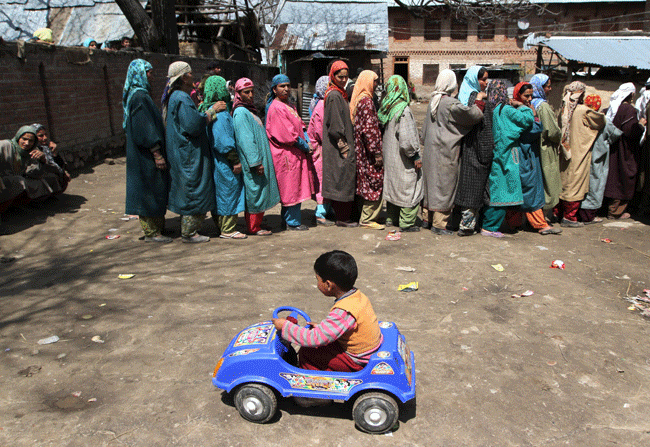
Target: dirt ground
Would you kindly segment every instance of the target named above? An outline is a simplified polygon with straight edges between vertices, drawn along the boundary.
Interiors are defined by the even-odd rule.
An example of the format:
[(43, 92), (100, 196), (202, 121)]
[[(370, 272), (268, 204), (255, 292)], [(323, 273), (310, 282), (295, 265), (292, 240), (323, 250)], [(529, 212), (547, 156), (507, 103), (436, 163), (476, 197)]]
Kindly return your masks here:
[[(236, 241), (215, 238), (203, 245), (181, 244), (179, 216), (169, 214), (166, 220), (176, 239), (166, 246), (143, 243), (138, 220), (123, 221), (125, 158), (117, 158), (115, 165), (101, 164), (77, 176), (61, 199), (45, 208), (3, 214), (0, 256), (16, 259), (0, 265), (0, 446), (200, 446), (361, 445), (366, 442), (381, 446), (560, 446), (650, 445), (650, 364), (647, 339), (650, 321), (629, 310), (625, 295), (637, 295), (649, 286), (650, 226), (634, 221), (565, 230), (561, 236), (543, 236), (527, 231), (501, 240), (483, 237), (434, 236), (430, 231), (403, 234), (401, 241), (385, 241), (386, 231), (313, 227), (307, 232), (280, 232), (279, 207), (266, 214), (275, 235)], [(281, 399), (279, 416), (267, 425), (254, 425), (242, 419), (226, 395), (211, 385), (212, 370), (229, 341), (244, 326), (268, 319), (275, 306), (291, 305), (304, 309), (317, 321), (326, 315), (331, 302), (316, 290), (312, 266), (318, 254), (337, 247), (355, 255), (360, 271), (357, 286), (370, 297), (380, 320), (394, 321), (405, 335), (416, 359), (417, 402), (405, 408), (396, 432), (372, 437), (355, 429), (349, 405), (337, 404), (317, 409), (303, 409)], [(418, 280), (418, 292), (400, 293), (397, 286)], [(36, 341), (56, 334), (60, 341), (40, 346)], [(548, 268), (556, 258), (566, 262), (566, 270)], [(310, 219), (315, 203), (305, 203), (303, 218)], [(207, 222), (204, 233), (215, 233), (214, 223)], [(533, 296), (512, 298), (530, 288)], [(118, 279), (119, 274), (135, 274), (132, 279)], [(414, 267), (410, 273), (397, 267)], [(502, 273), (491, 266), (502, 264)]]

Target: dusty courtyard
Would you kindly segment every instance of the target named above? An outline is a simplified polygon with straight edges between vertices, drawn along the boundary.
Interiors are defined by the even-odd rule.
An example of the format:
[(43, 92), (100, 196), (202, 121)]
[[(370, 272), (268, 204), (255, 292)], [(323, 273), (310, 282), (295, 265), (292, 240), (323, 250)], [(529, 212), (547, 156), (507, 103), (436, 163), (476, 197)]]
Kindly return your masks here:
[[(313, 227), (307, 232), (280, 232), (279, 208), (269, 211), (266, 221), (276, 232), (270, 238), (252, 237), (242, 241), (218, 239), (197, 246), (180, 243), (178, 215), (166, 215), (175, 240), (166, 246), (143, 243), (138, 220), (123, 221), (125, 158), (118, 158), (115, 165), (101, 164), (75, 178), (64, 196), (44, 209), (8, 213), (3, 216), (0, 254), (6, 262), (0, 264), (0, 446), (278, 446), (282, 445), (501, 446), (650, 446), (650, 364), (647, 321), (622, 298), (649, 289), (650, 226), (631, 220), (629, 226), (596, 225), (543, 237), (528, 231), (500, 240), (482, 237), (434, 236), (430, 231), (403, 234), (400, 241), (385, 241), (386, 231)], [(264, 426), (243, 421), (230, 401), (210, 383), (213, 368), (230, 339), (244, 326), (267, 319), (275, 307), (288, 304), (304, 309), (317, 321), (325, 315), (331, 303), (316, 290), (312, 266), (317, 255), (334, 247), (354, 254), (361, 269), (357, 286), (371, 298), (379, 318), (397, 323), (416, 355), (417, 402), (404, 410), (398, 429), (391, 434), (371, 437), (355, 429), (349, 405), (337, 404), (319, 409), (303, 409), (281, 400), (279, 417)], [(418, 280), (418, 292), (397, 292), (398, 285)], [(40, 346), (36, 341), (56, 334), (60, 341)], [(566, 270), (548, 268), (556, 258), (566, 262)], [(310, 219), (314, 202), (304, 205), (303, 219)], [(207, 235), (215, 232), (211, 220), (203, 230)], [(532, 296), (512, 298), (530, 288)], [(118, 279), (119, 274), (135, 274), (131, 279)]]

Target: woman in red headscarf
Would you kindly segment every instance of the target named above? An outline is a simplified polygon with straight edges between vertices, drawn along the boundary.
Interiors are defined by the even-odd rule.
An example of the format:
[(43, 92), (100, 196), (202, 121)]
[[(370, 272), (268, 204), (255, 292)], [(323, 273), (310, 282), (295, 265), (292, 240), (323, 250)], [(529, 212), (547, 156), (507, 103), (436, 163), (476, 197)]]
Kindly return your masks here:
[(532, 109), (534, 120), (533, 127), (523, 132), (519, 138), (519, 142), (517, 150), (519, 161), (519, 169), (523, 199), (518, 211), (508, 211), (506, 220), (511, 228), (516, 228), (522, 225), (521, 211), (524, 212), (530, 225), (542, 235), (559, 234), (562, 230), (554, 228), (547, 223), (543, 213), (543, 208), (545, 204), (544, 182), (540, 159), (540, 138), (543, 127), (537, 115), (536, 109), (532, 106), (533, 88), (531, 84), (526, 82), (521, 82), (514, 87), (512, 106), (518, 108), (526, 107)]
[(329, 85), (325, 95), (322, 150), (323, 164), (323, 174), (322, 195), (325, 199), (330, 199), (336, 215), (336, 222), (337, 226), (351, 227), (358, 226), (358, 223), (351, 221), (351, 214), (353, 206), (356, 188), (356, 162), (354, 140), (354, 130), (351, 120), (349, 103), (345, 88), (348, 77), (348, 67), (344, 62), (339, 60), (332, 64), (329, 74)]

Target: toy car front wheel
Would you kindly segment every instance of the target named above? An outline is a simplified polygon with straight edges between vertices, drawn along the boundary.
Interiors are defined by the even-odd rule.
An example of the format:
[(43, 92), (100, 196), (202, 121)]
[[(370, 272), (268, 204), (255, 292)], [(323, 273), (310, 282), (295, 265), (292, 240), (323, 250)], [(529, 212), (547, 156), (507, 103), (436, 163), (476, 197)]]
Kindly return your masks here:
[(235, 406), (243, 418), (249, 421), (262, 424), (268, 422), (275, 414), (277, 410), (277, 400), (273, 391), (268, 386), (253, 383), (240, 386), (235, 392), (234, 399)]
[(363, 431), (374, 434), (380, 434), (388, 431), (397, 423), (399, 415), (399, 408), (395, 400), (390, 396), (383, 393), (376, 392), (364, 394), (355, 401), (352, 412), (355, 423)]

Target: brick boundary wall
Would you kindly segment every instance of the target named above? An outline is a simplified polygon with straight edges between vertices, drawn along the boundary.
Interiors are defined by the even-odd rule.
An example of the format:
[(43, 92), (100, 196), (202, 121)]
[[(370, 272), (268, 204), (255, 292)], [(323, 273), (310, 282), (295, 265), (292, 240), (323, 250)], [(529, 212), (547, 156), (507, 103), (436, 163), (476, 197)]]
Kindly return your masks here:
[[(37, 122), (48, 126), (51, 139), (57, 143), (63, 156), (73, 169), (96, 162), (107, 155), (123, 154), (124, 146), (122, 91), (128, 66), (133, 59), (141, 58), (151, 63), (155, 79), (152, 86), (152, 97), (158, 105), (166, 82), (167, 69), (170, 63), (179, 60), (187, 61), (192, 67), (196, 80), (200, 79), (211, 59), (195, 58), (137, 51), (120, 52), (92, 51), (82, 47), (63, 47), (18, 41), (0, 43), (0, 104), (3, 112), (0, 116), (0, 139), (11, 139), (21, 126)], [(269, 80), (278, 72), (277, 68), (237, 61), (222, 60), (222, 66), (225, 79), (251, 78), (256, 86), (256, 102), (262, 102)]]

